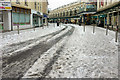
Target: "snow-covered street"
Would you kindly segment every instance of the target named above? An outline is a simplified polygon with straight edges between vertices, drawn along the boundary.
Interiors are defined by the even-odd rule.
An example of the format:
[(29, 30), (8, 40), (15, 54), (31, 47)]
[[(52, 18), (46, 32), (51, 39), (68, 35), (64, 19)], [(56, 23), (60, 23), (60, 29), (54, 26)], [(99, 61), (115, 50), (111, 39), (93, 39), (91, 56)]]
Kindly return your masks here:
[(93, 31), (93, 27), (91, 26), (86, 26), (86, 30), (84, 33), (83, 28), (83, 26), (81, 26), (70, 24), (63, 25), (60, 27), (52, 27), (53, 24), (51, 24), (51, 27), (43, 29), (39, 28), (36, 29), (36, 31), (30, 30), (25, 31), (21, 32), (22, 33), (18, 35), (17, 33), (12, 35), (3, 34), (4, 37), (2, 38), (3, 42), (1, 46), (3, 49), (3, 78), (14, 78), (12, 77), (19, 78), (40, 78), (38, 77), (47, 78), (118, 78), (118, 43), (115, 42), (115, 32), (111, 31), (110, 30), (108, 35), (107, 36), (104, 28), (96, 27), (95, 32), (94, 34)]

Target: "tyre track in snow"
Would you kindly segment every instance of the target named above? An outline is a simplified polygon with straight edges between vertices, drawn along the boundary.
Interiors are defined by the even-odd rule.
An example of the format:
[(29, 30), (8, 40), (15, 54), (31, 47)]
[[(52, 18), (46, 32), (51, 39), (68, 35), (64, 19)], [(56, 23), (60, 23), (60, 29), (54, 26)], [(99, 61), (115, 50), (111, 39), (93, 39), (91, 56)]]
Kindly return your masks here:
[(3, 56), (6, 54), (13, 52), (14, 52), (14, 51), (26, 46), (31, 44), (32, 43), (37, 41), (45, 37), (51, 36), (48, 38), (50, 38), (58, 34), (62, 31), (66, 30), (68, 28), (66, 27), (64, 28), (63, 29), (49, 34), (39, 37), (35, 39), (28, 40), (23, 42), (12, 44), (8, 46), (3, 47), (3, 50), (4, 48), (2, 55), (3, 53)]
[[(52, 69), (52, 67), (56, 61), (57, 61), (60, 56), (60, 54), (66, 43), (65, 43), (56, 51), (56, 55), (54, 55), (52, 59), (50, 61), (45, 67), (45, 68), (41, 74), (42, 74), (42, 77), (40, 78), (46, 78), (47, 75), (48, 77), (48, 75)], [(71, 33), (73, 33), (75, 28), (72, 26), (71, 25), (72, 29), (68, 31), (69, 32), (65, 34), (64, 37), (66, 36), (70, 37), (69, 36), (73, 34)]]
[[(15, 56), (13, 56), (9, 58), (8, 57), (6, 62), (5, 63), (3, 59), (3, 73), (2, 77), (5, 78), (17, 78), (17, 79), (21, 78), (24, 74), (34, 63), (38, 58), (40, 58), (41, 55), (48, 50), (54, 45), (58, 42), (63, 38), (72, 32), (69, 32), (75, 28), (70, 28), (72, 29), (68, 31), (62, 35), (53, 40), (49, 42), (44, 41), (40, 43), (39, 44), (34, 46), (30, 49), (20, 52)], [(60, 33), (59, 31), (58, 35)], [(46, 70), (48, 70), (47, 67)], [(44, 73), (43, 74), (44, 76)]]

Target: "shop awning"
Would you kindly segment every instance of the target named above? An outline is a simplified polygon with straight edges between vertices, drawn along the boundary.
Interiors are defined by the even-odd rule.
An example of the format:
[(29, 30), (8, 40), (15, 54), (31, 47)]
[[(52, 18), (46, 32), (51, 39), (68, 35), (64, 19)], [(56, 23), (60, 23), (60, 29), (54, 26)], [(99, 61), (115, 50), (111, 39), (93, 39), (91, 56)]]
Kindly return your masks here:
[(83, 14), (95, 14), (97, 12), (82, 12), (84, 13), (80, 13)]
[(51, 18), (48, 19), (64, 19), (75, 18), (79, 18), (81, 16), (71, 16), (69, 17), (63, 17)]
[(98, 18), (96, 17), (100, 18), (103, 18), (107, 16), (108, 15), (103, 14), (102, 15), (96, 16), (91, 16), (91, 18)]

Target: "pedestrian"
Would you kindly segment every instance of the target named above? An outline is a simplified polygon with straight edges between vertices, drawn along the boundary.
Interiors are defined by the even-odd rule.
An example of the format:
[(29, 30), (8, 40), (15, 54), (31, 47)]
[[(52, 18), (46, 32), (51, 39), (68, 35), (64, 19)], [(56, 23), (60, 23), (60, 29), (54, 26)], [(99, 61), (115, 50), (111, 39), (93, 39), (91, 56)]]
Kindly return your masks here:
[(59, 26), (59, 21), (57, 21), (57, 26)]
[(81, 21), (79, 19), (79, 26), (81, 26)]
[(96, 23), (94, 19), (93, 22), (94, 25)]

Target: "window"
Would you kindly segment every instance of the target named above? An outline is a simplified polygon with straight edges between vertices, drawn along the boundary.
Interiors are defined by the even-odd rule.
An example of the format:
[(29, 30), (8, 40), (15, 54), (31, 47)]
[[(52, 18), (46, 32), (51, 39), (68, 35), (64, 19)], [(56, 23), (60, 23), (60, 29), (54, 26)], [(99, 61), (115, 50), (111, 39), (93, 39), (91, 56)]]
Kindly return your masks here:
[(65, 12), (63, 12), (63, 16), (65, 16)]
[(28, 6), (27, 0), (25, 0), (25, 5)]
[(67, 10), (66, 16), (68, 16), (68, 12)]
[(72, 11), (70, 9), (70, 16), (72, 16)]
[(16, 0), (16, 4), (20, 4), (20, 1), (18, 0)]
[(39, 2), (38, 4), (38, 11), (39, 9)]
[(35, 3), (35, 10), (36, 8), (36, 1)]
[(0, 11), (0, 22), (3, 22), (3, 13), (4, 12)]
[(75, 8), (74, 12), (76, 16), (77, 13), (77, 10)]
[(41, 3), (40, 5), (40, 12), (41, 10)]
[(62, 17), (62, 12), (61, 15)]

